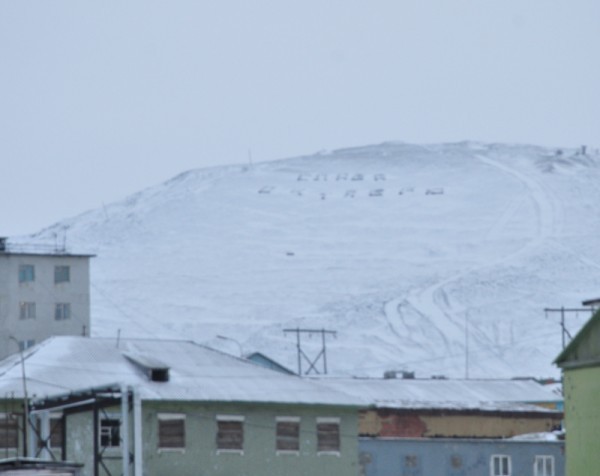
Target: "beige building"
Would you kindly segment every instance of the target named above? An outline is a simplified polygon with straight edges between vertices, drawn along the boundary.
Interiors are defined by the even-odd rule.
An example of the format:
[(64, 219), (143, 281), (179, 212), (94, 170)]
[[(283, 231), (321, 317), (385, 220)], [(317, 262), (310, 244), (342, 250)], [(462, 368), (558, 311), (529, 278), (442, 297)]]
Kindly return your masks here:
[(29, 347), (53, 335), (90, 335), (90, 304), (89, 259), (94, 255), (82, 254), (72, 254), (60, 249), (50, 250), (17, 248), (9, 246), (4, 238), (0, 238), (0, 358)]

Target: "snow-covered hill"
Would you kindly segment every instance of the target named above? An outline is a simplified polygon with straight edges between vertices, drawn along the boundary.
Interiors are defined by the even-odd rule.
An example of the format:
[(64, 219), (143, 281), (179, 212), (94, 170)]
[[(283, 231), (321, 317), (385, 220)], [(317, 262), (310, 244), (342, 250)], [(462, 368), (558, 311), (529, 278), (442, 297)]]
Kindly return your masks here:
[[(394, 142), (254, 165), (193, 170), (113, 204), (69, 219), (23, 240), (52, 242), (66, 230), (70, 250), (97, 253), (92, 265), (92, 333), (97, 336), (139, 336), (191, 338), (232, 353), (239, 352), (236, 343), (215, 337), (220, 334), (237, 340), (245, 352), (260, 350), (295, 370), (296, 366), (295, 336), (283, 334), (283, 328), (323, 328), (337, 331), (337, 338), (328, 338), (328, 363), (331, 374), (380, 375), (386, 370), (414, 370), (418, 376), (440, 375), (481, 377), (558, 376), (551, 363), (562, 347), (558, 315), (544, 316), (543, 307), (573, 306), (600, 293), (600, 158), (598, 152), (562, 151), (536, 147), (466, 143), (420, 146)], [(304, 349), (310, 357), (320, 350), (320, 335), (305, 336)], [(568, 315), (568, 327), (574, 332), (590, 315)]]

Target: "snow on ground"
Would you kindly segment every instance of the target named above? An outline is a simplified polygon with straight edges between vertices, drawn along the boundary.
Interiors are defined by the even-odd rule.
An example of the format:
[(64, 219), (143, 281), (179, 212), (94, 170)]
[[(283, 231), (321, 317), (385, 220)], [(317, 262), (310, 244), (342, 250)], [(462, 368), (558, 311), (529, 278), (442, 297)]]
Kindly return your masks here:
[[(384, 370), (415, 370), (418, 376), (440, 375), (464, 377), (558, 376), (551, 362), (562, 348), (558, 315), (544, 316), (543, 307), (578, 306), (583, 299), (597, 296), (600, 289), (600, 219), (600, 158), (597, 151), (583, 155), (571, 149), (557, 155), (556, 150), (529, 146), (464, 143), (423, 146), (388, 143), (254, 165), (193, 170), (115, 203), (64, 221), (22, 241), (51, 241), (65, 233), (71, 251), (98, 253), (92, 264), (92, 333), (96, 336), (114, 336), (119, 328), (124, 336), (189, 338), (232, 353), (240, 352), (236, 343), (215, 337), (222, 334), (238, 341), (244, 352), (260, 350), (290, 368), (296, 368), (295, 336), (283, 334), (285, 328), (323, 328), (337, 331), (337, 338), (328, 339), (328, 367), (336, 375), (381, 376)], [(305, 337), (304, 349), (310, 355), (320, 350), (320, 336)], [(574, 333), (589, 315), (568, 315), (568, 325)]]

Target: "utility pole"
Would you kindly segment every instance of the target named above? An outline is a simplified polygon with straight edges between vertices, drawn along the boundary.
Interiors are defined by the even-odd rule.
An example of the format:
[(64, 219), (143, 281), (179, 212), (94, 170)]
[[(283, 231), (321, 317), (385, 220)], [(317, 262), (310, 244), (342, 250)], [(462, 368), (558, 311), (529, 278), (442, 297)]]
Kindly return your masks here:
[(545, 308), (544, 311), (547, 317), (548, 313), (560, 313), (560, 324), (562, 332), (562, 348), (564, 349), (566, 346), (566, 337), (568, 336), (570, 340), (572, 337), (565, 325), (565, 318), (567, 313), (571, 313), (588, 312), (594, 313), (595, 309), (593, 308), (568, 308), (562, 307), (560, 308)]
[(468, 329), (468, 315), (465, 315), (465, 378), (469, 380), (469, 341), (468, 336), (469, 338)]
[(24, 418), (23, 437), (23, 453), (24, 457), (29, 457), (28, 442), (28, 427), (30, 424), (29, 405), (29, 401), (27, 387), (27, 382), (25, 368), (25, 361), (23, 351), (23, 347), (19, 343), (19, 342), (14, 336), (10, 335), (9, 339), (14, 341), (17, 345), (19, 349), (20, 355), (22, 375), (23, 397)]
[[(331, 335), (337, 337), (336, 331), (321, 329), (303, 329), (298, 328), (294, 329), (284, 329), (284, 335), (291, 333), (296, 333), (296, 341), (298, 365), (298, 375), (302, 376), (302, 363), (303, 359), (306, 360), (309, 366), (304, 375), (309, 375), (312, 370), (317, 374), (321, 373), (316, 368), (317, 363), (321, 360), (322, 362), (322, 370), (323, 374), (327, 374), (326, 336)], [(314, 358), (310, 358), (303, 350), (302, 345), (301, 336), (308, 333), (309, 337), (315, 334), (321, 334), (321, 350)]]

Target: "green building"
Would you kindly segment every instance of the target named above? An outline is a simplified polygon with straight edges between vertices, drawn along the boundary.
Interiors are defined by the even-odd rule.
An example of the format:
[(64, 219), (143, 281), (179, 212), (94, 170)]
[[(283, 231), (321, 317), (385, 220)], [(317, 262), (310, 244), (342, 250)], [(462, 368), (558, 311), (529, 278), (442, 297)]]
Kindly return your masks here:
[(599, 401), (600, 393), (600, 311), (597, 311), (557, 358), (554, 363), (563, 370), (564, 411), (565, 415), (567, 468), (566, 474), (570, 476), (597, 476), (600, 466), (600, 405)]
[[(28, 456), (51, 460), (67, 460), (84, 465), (82, 474), (88, 476), (241, 475), (358, 475), (358, 402), (356, 398), (329, 388), (321, 383), (283, 374), (188, 341), (103, 339), (78, 337), (53, 337), (19, 355), (9, 357), (0, 363), (0, 446), (0, 457)], [(25, 420), (30, 422), (24, 432)]]

